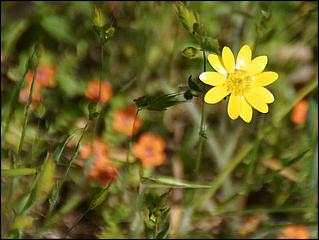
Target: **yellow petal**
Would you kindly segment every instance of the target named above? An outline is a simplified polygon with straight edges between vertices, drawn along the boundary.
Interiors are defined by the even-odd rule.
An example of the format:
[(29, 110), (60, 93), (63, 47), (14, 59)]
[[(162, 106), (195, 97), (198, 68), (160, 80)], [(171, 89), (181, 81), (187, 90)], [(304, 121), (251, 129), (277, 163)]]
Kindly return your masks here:
[(245, 122), (249, 123), (251, 121), (252, 117), (252, 108), (247, 102), (244, 97), (241, 97), (241, 105), (240, 116)]
[(263, 72), (255, 76), (254, 86), (265, 86), (269, 85), (277, 80), (279, 75), (275, 72), (269, 71), (267, 72)]
[(225, 83), (226, 76), (217, 72), (203, 72), (199, 77), (200, 80), (206, 84), (213, 86), (220, 86)]
[(248, 45), (244, 45), (240, 50), (237, 56), (236, 63), (236, 69), (245, 70), (247, 70), (248, 66), (251, 61), (252, 56), (252, 52), (249, 46)]
[(228, 105), (228, 114), (231, 119), (237, 119), (240, 113), (240, 107), (241, 99), (240, 101), (241, 96), (236, 96), (233, 94), (231, 94), (230, 97)]
[(252, 76), (253, 76), (262, 72), (265, 68), (267, 64), (268, 60), (267, 56), (261, 56), (254, 58), (250, 63), (247, 70), (249, 75)]
[(207, 103), (212, 104), (216, 103), (220, 101), (226, 96), (229, 94), (226, 88), (224, 87), (219, 86), (211, 89), (207, 92), (204, 98), (204, 101)]
[(227, 71), (225, 69), (223, 65), (222, 58), (219, 56), (215, 54), (209, 54), (208, 56), (208, 60), (211, 66), (218, 72), (222, 74), (227, 74)]
[(272, 93), (267, 89), (263, 87), (255, 87), (250, 90), (253, 91), (260, 96), (265, 103), (270, 103), (274, 102), (274, 97)]
[(245, 98), (250, 105), (260, 112), (265, 113), (267, 113), (269, 109), (268, 110), (268, 106), (262, 98), (254, 91), (250, 91), (246, 96), (245, 94)]
[(223, 64), (226, 70), (230, 73), (234, 71), (235, 67), (235, 61), (234, 56), (230, 48), (228, 47), (224, 47), (222, 52), (222, 56)]

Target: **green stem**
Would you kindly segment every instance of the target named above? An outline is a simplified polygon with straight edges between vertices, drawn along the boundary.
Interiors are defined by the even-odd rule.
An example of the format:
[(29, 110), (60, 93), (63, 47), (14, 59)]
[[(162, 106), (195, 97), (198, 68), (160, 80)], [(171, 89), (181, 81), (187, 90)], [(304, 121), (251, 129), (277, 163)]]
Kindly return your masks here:
[[(201, 162), (202, 155), (205, 138), (204, 134), (205, 134), (204, 124), (205, 116), (205, 110), (204, 95), (206, 94), (202, 94), (202, 98), (201, 113), (200, 127), (199, 134), (199, 148), (197, 156), (195, 170), (195, 175), (197, 179), (198, 175), (198, 174)], [(204, 59), (203, 66), (204, 72), (206, 72), (206, 60), (205, 51), (203, 51), (203, 61)]]
[(138, 114), (140, 110), (141, 109), (137, 109), (136, 112), (133, 123), (132, 129), (132, 133), (129, 141), (127, 154), (126, 161), (128, 164), (129, 162), (129, 156), (131, 152), (132, 145), (134, 132), (136, 122), (137, 116), (138, 118)]
[(100, 103), (101, 97), (101, 87), (103, 75), (103, 66), (104, 52), (103, 41), (101, 41), (100, 43), (101, 45), (100, 54), (101, 60), (100, 58), (101, 70), (100, 74), (99, 87), (99, 91), (98, 100)]
[(37, 67), (36, 65), (34, 72), (32, 81), (31, 86), (31, 88), (27, 104), (25, 108), (24, 115), (24, 120), (22, 132), (19, 145), (18, 151), (18, 155), (21, 160), (21, 153), (24, 140), (25, 136), (25, 133), (29, 116), (30, 114), (30, 108), (32, 104), (32, 100), (34, 87), (34, 83), (36, 78), (37, 72)]
[(61, 188), (69, 172), (73, 162), (75, 158), (76, 157), (79, 150), (79, 146), (86, 131), (88, 127), (88, 123), (87, 123), (84, 128), (79, 140), (74, 150), (68, 166), (66, 170), (61, 183)]
[(35, 47), (28, 61), (25, 66), (25, 70), (23, 74), (22, 78), (19, 83), (15, 88), (13, 93), (11, 96), (9, 103), (9, 111), (5, 124), (4, 131), (0, 134), (2, 134), (2, 137), (0, 138), (4, 139), (8, 129), (11, 122), (12, 121), (10, 121), (16, 109), (16, 106), (18, 102), (18, 98), (19, 92), (22, 87), (23, 83), (25, 82), (25, 78), (28, 72), (28, 71), (30, 64), (31, 58), (32, 60), (34, 56), (37, 52), (37, 47)]

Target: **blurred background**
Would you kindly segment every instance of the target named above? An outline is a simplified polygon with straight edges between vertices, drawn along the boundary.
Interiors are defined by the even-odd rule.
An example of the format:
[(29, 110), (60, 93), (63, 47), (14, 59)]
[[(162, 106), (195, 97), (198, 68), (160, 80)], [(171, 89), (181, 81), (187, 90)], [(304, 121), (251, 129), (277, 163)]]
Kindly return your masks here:
[[(318, 3), (309, 1), (261, 2), (233, 1), (159, 2), (76, 2), (1, 1), (1, 170), (14, 170), (1, 172), (1, 236), (8, 238), (62, 238), (67, 230), (74, 226), (68, 236), (74, 238), (318, 238), (318, 180)], [(214, 52), (219, 54), (223, 46), (229, 46), (236, 55), (243, 44), (247, 44), (253, 49), (253, 57), (264, 55), (269, 56), (266, 70), (278, 72), (279, 79), (268, 87), (276, 98), (266, 115), (254, 110), (252, 123), (248, 124), (239, 119), (232, 121), (227, 114), (227, 100), (214, 105), (206, 105), (205, 139), (199, 175), (193, 175), (198, 151), (201, 99), (196, 92), (185, 100), (182, 93), (191, 92), (189, 77), (199, 84), (198, 76), (203, 72), (203, 55), (199, 49), (204, 49), (207, 54)], [(155, 96), (182, 92), (178, 101), (185, 101), (162, 111), (140, 110), (136, 119), (133, 100), (143, 96)], [(106, 38), (102, 47), (96, 29), (97, 23), (92, 20), (99, 12), (104, 16)], [(91, 125), (93, 104), (98, 98), (102, 107), (99, 112), (96, 125)], [(102, 189), (111, 182), (106, 196)], [(145, 182), (141, 181), (141, 169), (144, 169)], [(99, 98), (99, 83), (103, 82)], [(32, 67), (38, 66), (36, 76)], [(42, 54), (32, 55), (35, 49)], [(27, 102), (31, 91), (34, 97)], [(30, 92), (33, 79), (37, 80)], [(134, 118), (136, 130), (132, 133)], [(103, 202), (96, 200), (103, 195)]]

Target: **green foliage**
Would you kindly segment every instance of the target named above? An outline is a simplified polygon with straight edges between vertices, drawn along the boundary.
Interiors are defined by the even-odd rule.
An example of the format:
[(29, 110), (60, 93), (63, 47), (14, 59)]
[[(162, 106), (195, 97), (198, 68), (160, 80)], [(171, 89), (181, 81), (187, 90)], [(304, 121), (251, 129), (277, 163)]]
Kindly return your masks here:
[(150, 181), (149, 187), (161, 187), (180, 188), (199, 188), (197, 189), (204, 188), (211, 188), (211, 186), (207, 185), (198, 184), (185, 182), (180, 180), (168, 177), (160, 176), (152, 177), (144, 177), (143, 179), (147, 181)]
[(5, 169), (1, 170), (1, 176), (3, 177), (14, 176), (31, 175), (36, 173), (36, 169), (34, 168), (17, 168), (13, 169)]
[(158, 96), (143, 96), (138, 98), (134, 100), (135, 103), (137, 108), (141, 110), (145, 109), (153, 111), (163, 111), (168, 109), (166, 108), (185, 102), (184, 100), (178, 100), (178, 97), (182, 94), (180, 93), (172, 93), (174, 94), (169, 94)]
[(168, 198), (170, 191), (169, 191), (159, 196), (153, 192), (147, 193), (144, 198), (144, 204), (147, 210), (144, 215), (144, 219), (145, 233), (146, 237), (150, 239), (166, 239), (168, 235), (169, 225), (168, 219), (170, 208), (166, 208)]
[(52, 155), (48, 154), (39, 172), (39, 178), (36, 189), (35, 194), (35, 201), (40, 202), (44, 201), (48, 196), (51, 191), (54, 184), (55, 173), (56, 165), (53, 159)]
[(181, 2), (176, 2), (175, 5), (176, 10), (177, 14), (181, 21), (184, 27), (191, 33), (198, 31), (200, 25), (199, 24), (199, 18), (198, 13), (197, 13), (189, 7), (183, 3)]

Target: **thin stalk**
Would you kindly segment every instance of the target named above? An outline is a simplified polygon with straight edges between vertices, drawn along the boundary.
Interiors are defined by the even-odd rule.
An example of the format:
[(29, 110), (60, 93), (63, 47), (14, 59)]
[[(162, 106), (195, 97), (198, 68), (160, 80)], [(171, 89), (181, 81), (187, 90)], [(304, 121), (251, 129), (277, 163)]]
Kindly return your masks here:
[(66, 239), (69, 233), (78, 225), (90, 210), (89, 207), (81, 216), (77, 221), (77, 222), (70, 227), (66, 232), (64, 235), (64, 239)]
[(5, 136), (8, 130), (9, 126), (11, 122), (12, 117), (16, 108), (17, 102), (18, 102), (17, 97), (18, 93), (19, 95), (19, 90), (21, 89), (22, 85), (24, 82), (24, 80), (28, 71), (28, 70), (27, 66), (26, 69), (22, 77), (22, 79), (19, 83), (19, 85), (15, 88), (13, 93), (10, 99), (9, 108), (9, 112), (6, 121), (3, 133), (1, 138), (4, 139), (5, 139)]
[(138, 116), (138, 114), (140, 110), (141, 109), (137, 109), (136, 112), (134, 119), (133, 124), (131, 135), (128, 146), (127, 156), (126, 158), (126, 162), (129, 163), (129, 156), (131, 152), (132, 145), (134, 132), (135, 128), (136, 120)]
[(2, 137), (0, 138), (4, 139), (8, 129), (11, 122), (12, 121), (10, 121), (14, 113), (18, 100), (17, 100), (19, 92), (22, 86), (25, 81), (25, 78), (28, 72), (30, 59), (33, 59), (34, 56), (37, 52), (37, 47), (35, 47), (33, 52), (32, 53), (30, 58), (26, 64), (25, 66), (25, 70), (23, 74), (22, 78), (19, 83), (15, 88), (13, 93), (11, 96), (9, 103), (9, 111), (5, 124), (4, 131), (0, 134), (2, 134)]
[(69, 173), (70, 169), (75, 158), (76, 157), (79, 150), (79, 146), (86, 131), (88, 127), (88, 123), (87, 123), (84, 128), (79, 140), (78, 141), (78, 142), (74, 150), (68, 165), (67, 170), (66, 170), (62, 180), (61, 185), (62, 186), (66, 178)]
[[(205, 107), (204, 98), (205, 94), (202, 94), (202, 98), (201, 113), (200, 127), (199, 134), (199, 148), (196, 160), (195, 173), (196, 178), (197, 178), (199, 169), (200, 167), (202, 155), (204, 142), (205, 140), (204, 134), (205, 128), (204, 130), (205, 112)], [(206, 60), (205, 51), (203, 51), (203, 61), (204, 59), (203, 65), (203, 69), (205, 73), (206, 71)]]
[(18, 155), (20, 158), (21, 160), (21, 153), (24, 140), (25, 136), (25, 133), (29, 116), (30, 114), (30, 108), (32, 104), (32, 99), (33, 95), (34, 85), (36, 77), (37, 71), (37, 67), (36, 65), (34, 72), (32, 81), (31, 86), (31, 88), (27, 104), (25, 108), (24, 115), (24, 120), (22, 132), (19, 145), (18, 151)]
[(102, 39), (100, 42), (101, 46), (100, 51), (100, 58), (101, 70), (100, 74), (99, 87), (99, 91), (98, 100), (100, 103), (101, 97), (101, 87), (103, 75), (103, 67), (104, 51), (104, 47)]

